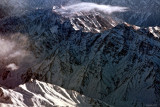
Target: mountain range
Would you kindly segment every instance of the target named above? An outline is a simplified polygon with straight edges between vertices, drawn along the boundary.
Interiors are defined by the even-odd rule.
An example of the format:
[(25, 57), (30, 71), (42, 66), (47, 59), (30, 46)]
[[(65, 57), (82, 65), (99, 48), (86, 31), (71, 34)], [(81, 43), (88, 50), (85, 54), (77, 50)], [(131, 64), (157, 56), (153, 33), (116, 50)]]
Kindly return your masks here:
[[(0, 43), (1, 47), (0, 62), (0, 105), (5, 106), (31, 106), (38, 107), (39, 105), (47, 107), (54, 106), (94, 106), (107, 107), (105, 106), (126, 107), (130, 107), (159, 106), (160, 102), (160, 39), (160, 29), (158, 21), (149, 21), (154, 17), (154, 20), (158, 19), (158, 8), (156, 15), (154, 10), (156, 7), (154, 4), (158, 5), (158, 0), (152, 0), (138, 2), (130, 0), (123, 0), (118, 1), (110, 0), (103, 1), (99, 0), (92, 0), (92, 2), (129, 7), (132, 11), (110, 15), (97, 11), (97, 13), (92, 12), (88, 13), (84, 12), (76, 13), (74, 16), (66, 17), (51, 9), (38, 9), (16, 16), (7, 17), (0, 19)], [(153, 4), (154, 5), (149, 5), (152, 10), (145, 10), (148, 3)], [(144, 4), (143, 9), (138, 7)], [(117, 18), (127, 22), (116, 20)], [(143, 16), (147, 16), (145, 20)]]

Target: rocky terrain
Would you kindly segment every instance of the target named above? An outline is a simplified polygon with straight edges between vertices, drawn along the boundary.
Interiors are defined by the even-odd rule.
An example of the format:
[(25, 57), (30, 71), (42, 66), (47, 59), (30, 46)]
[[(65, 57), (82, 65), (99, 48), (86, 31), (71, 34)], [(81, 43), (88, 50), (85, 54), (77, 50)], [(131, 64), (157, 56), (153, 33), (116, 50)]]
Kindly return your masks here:
[[(160, 33), (160, 27), (154, 27), (142, 28), (126, 23), (118, 24), (107, 29), (100, 33), (96, 33), (94, 26), (98, 24), (90, 23), (84, 20), (93, 19), (93, 22), (99, 23), (100, 27), (96, 27), (96, 31), (100, 30), (109, 24), (103, 25), (106, 20), (108, 24), (107, 20), (102, 17), (103, 23), (101, 23), (101, 17), (97, 18), (93, 15), (94, 18), (84, 15), (72, 18), (72, 20), (64, 17), (50, 9), (39, 9), (29, 13), (19, 16), (12, 17), (0, 20), (0, 30), (3, 40), (17, 43), (13, 49), (14, 50), (21, 51), (28, 53), (19, 60), (17, 56), (12, 59), (8, 59), (4, 58), (2, 62), (0, 70), (1, 70), (0, 81), (1, 86), (7, 88), (1, 88), (1, 99), (0, 101), (3, 105), (7, 103), (20, 104), (20, 100), (24, 106), (29, 106), (30, 103), (32, 107), (37, 104), (41, 104), (45, 106), (51, 106), (59, 104), (54, 101), (54, 99), (60, 100), (67, 96), (59, 92), (63, 97), (51, 96), (52, 101), (44, 95), (53, 95), (54, 91), (50, 93), (46, 90), (54, 90), (54, 85), (51, 85), (51, 88), (44, 84), (48, 83), (57, 85), (69, 90), (73, 90), (87, 96), (84, 100), (85, 104), (89, 104), (90, 98), (97, 99), (106, 103), (107, 104), (115, 106), (138, 106), (154, 105), (158, 106), (160, 97), (160, 43), (159, 39)], [(81, 102), (77, 103), (78, 97), (75, 101), (67, 97), (67, 101), (63, 100), (63, 104), (73, 106)], [(5, 102), (3, 92), (6, 96), (5, 92), (11, 97)], [(19, 95), (19, 99), (13, 97), (15, 92)], [(100, 105), (98, 100), (94, 100), (94, 104)], [(29, 83), (31, 79), (40, 81)], [(39, 97), (39, 93), (47, 93)], [(73, 29), (80, 25), (83, 26), (77, 29)], [(19, 69), (13, 69), (14, 63), (17, 68)], [(83, 96), (77, 93), (82, 100)], [(75, 94), (71, 93), (68, 95), (72, 96)], [(13, 95), (9, 94), (12, 90)], [(31, 97), (31, 101), (27, 98)], [(9, 66), (10, 62), (12, 66)], [(29, 96), (25, 97), (25, 95)]]

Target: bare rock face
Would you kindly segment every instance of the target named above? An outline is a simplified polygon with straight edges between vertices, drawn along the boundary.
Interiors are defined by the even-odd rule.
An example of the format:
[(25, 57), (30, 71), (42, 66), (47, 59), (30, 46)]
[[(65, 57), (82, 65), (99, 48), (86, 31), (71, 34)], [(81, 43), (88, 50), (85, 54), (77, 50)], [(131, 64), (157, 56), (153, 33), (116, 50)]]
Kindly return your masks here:
[[(30, 43), (27, 49), (33, 54), (38, 61), (28, 68), (28, 70), (22, 72), (18, 75), (21, 79), (21, 81), (26, 82), (32, 78), (58, 85), (64, 88), (77, 91), (80, 93), (95, 99), (98, 99), (112, 105), (119, 106), (144, 106), (148, 104), (158, 105), (160, 96), (160, 50), (160, 43), (158, 33), (160, 28), (154, 28), (157, 29), (152, 31), (148, 28), (144, 29), (139, 27), (130, 25), (126, 23), (120, 24), (115, 27), (108, 30), (100, 33), (82, 32), (83, 29), (78, 31), (74, 29), (70, 19), (66, 19), (61, 16), (54, 13), (50, 10), (45, 10), (36, 10), (35, 12), (19, 17), (10, 18), (2, 21), (2, 24), (0, 21), (0, 32), (3, 34), (12, 34), (18, 32), (22, 34), (26, 34), (29, 39)], [(96, 20), (100, 20), (98, 17)]]

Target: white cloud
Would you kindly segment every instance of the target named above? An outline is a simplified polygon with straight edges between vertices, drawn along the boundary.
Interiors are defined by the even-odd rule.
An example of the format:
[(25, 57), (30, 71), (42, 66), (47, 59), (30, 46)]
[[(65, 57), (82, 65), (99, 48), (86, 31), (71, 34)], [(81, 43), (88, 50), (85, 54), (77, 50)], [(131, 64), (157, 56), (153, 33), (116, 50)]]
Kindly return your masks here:
[(72, 15), (78, 12), (88, 12), (96, 10), (104, 12), (108, 14), (110, 14), (116, 12), (123, 12), (127, 11), (128, 8), (126, 7), (115, 6), (107, 5), (101, 5), (94, 3), (84, 2), (80, 2), (82, 3), (79, 3), (71, 5), (65, 6), (59, 9), (54, 10), (58, 12), (61, 14)]
[(16, 64), (12, 63), (8, 65), (7, 64), (6, 68), (11, 69), (13, 71), (18, 69), (19, 68)]
[(16, 34), (13, 34), (9, 36), (5, 36), (4, 34), (4, 36), (0, 35), (0, 72), (2, 68), (3, 69), (9, 69), (13, 71), (16, 71), (20, 69), (24, 69), (29, 67), (35, 60), (35, 57), (31, 54), (29, 50), (27, 50), (28, 44), (30, 44), (27, 38), (27, 37), (22, 34), (18, 34), (20, 33)]
[(15, 46), (15, 43), (8, 40), (2, 39), (0, 39), (0, 57), (4, 57), (5, 56), (11, 52)]

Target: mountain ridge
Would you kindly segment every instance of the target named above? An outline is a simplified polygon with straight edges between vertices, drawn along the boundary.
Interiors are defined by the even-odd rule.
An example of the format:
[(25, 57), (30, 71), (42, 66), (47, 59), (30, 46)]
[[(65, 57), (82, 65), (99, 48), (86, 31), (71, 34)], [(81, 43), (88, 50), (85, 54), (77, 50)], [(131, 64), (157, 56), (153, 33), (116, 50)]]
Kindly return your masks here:
[[(126, 23), (120, 24), (108, 30), (101, 33), (82, 32), (81, 29), (77, 31), (73, 29), (73, 26), (70, 20), (62, 21), (60, 16), (52, 12), (52, 10), (45, 10), (37, 10), (34, 12), (20, 18), (11, 18), (3, 21), (0, 25), (0, 32), (4, 33), (14, 33), (19, 32), (23, 34), (27, 34), (31, 43), (29, 47), (31, 51), (35, 57), (40, 59), (40, 62), (36, 63), (25, 72), (19, 77), (24, 82), (28, 82), (31, 78), (64, 87), (64, 88), (74, 90), (79, 92), (87, 96), (101, 100), (107, 103), (112, 105), (143, 106), (148, 104), (155, 104), (159, 103), (158, 99), (160, 94), (159, 89), (160, 88), (159, 84), (160, 72), (159, 74), (160, 64), (160, 48), (159, 37), (154, 36), (158, 34), (159, 29), (151, 31), (153, 28), (148, 29), (130, 25)], [(135, 90), (139, 90), (138, 92)]]

